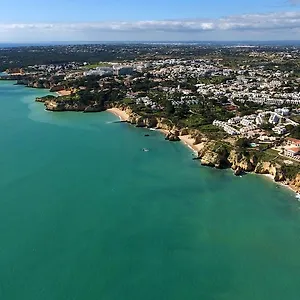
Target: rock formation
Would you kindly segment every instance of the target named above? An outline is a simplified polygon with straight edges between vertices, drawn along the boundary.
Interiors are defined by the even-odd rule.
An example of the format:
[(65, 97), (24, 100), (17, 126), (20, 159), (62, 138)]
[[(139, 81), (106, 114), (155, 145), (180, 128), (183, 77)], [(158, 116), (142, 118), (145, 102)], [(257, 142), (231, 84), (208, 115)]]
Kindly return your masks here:
[(257, 164), (254, 172), (260, 174), (268, 174), (272, 175), (275, 181), (283, 181), (285, 180), (285, 176), (283, 171), (281, 165), (280, 165), (276, 163), (268, 162), (264, 162), (262, 161)]
[(180, 140), (179, 135), (179, 131), (175, 130), (176, 131), (170, 131), (165, 137), (166, 140), (173, 141), (178, 141)]
[(232, 150), (229, 155), (228, 160), (231, 165), (231, 167), (234, 171), (235, 170), (238, 168), (239, 168), (244, 171), (249, 172), (254, 171), (255, 167), (251, 162), (249, 157), (245, 156), (242, 152), (236, 150)]

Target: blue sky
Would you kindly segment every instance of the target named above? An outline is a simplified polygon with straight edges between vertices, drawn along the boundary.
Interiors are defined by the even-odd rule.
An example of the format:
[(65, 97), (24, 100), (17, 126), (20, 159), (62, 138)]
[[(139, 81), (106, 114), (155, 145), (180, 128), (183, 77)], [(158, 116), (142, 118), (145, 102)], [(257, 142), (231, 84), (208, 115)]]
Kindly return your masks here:
[(33, 0), (20, 0), (16, 1), (4, 1), (1, 5), (0, 34), (0, 42), (53, 41), (76, 41), (91, 40), (96, 41), (107, 40), (242, 40), (300, 39), (300, 0), (171, 0), (84, 0), (53, 0), (49, 1)]

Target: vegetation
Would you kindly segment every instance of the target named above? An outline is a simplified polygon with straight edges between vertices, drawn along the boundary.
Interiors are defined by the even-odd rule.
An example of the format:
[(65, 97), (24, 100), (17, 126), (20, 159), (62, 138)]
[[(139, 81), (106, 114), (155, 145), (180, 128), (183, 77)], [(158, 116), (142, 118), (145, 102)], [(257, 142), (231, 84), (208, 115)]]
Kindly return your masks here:
[(250, 145), (250, 141), (246, 138), (239, 138), (236, 142), (236, 146), (240, 149), (244, 149), (249, 147)]
[(295, 178), (299, 172), (300, 165), (298, 164), (296, 165), (284, 165), (283, 168), (284, 173), (287, 178), (291, 179), (291, 180)]
[(298, 139), (300, 139), (300, 125), (295, 127), (290, 131), (290, 137)]

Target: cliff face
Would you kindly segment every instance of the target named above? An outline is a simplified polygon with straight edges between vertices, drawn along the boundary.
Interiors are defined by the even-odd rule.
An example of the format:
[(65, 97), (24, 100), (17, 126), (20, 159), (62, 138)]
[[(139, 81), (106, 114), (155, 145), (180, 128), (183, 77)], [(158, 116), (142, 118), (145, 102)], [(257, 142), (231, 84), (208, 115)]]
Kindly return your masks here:
[(149, 117), (144, 117), (132, 112), (130, 112), (126, 110), (126, 112), (129, 116), (128, 122), (138, 127), (142, 127), (153, 128), (161, 129), (170, 131), (174, 129), (174, 126), (169, 125), (167, 124), (165, 119), (161, 118)]
[(198, 156), (201, 160), (201, 164), (207, 166), (219, 168), (224, 168), (228, 167), (229, 164), (228, 159), (228, 152), (220, 145), (215, 141), (211, 141), (206, 143), (201, 151), (199, 151)]
[(49, 95), (47, 96), (42, 97), (38, 97), (34, 100), (37, 102), (45, 103), (46, 101), (55, 100), (56, 98), (56, 97), (52, 95)]
[[(219, 168), (223, 166), (230, 166), (233, 170), (237, 171), (236, 174), (240, 174), (242, 172), (254, 172), (258, 174), (269, 174), (273, 176), (275, 181), (283, 181), (286, 179), (283, 171), (281, 166), (277, 163), (261, 161), (257, 161), (257, 159), (255, 156), (247, 155), (235, 149), (227, 153), (223, 151), (216, 151), (216, 143), (208, 142), (202, 151), (199, 152), (199, 158), (201, 158), (201, 164), (205, 165)], [(300, 181), (300, 175), (299, 178)]]
[(294, 180), (290, 181), (289, 184), (296, 192), (300, 193), (300, 173), (298, 173)]
[(171, 131), (166, 135), (165, 139), (171, 141), (178, 141), (180, 140), (179, 135), (179, 131), (177, 130), (173, 131)]
[(258, 174), (268, 174), (272, 175), (275, 181), (285, 181), (289, 185), (296, 191), (300, 192), (300, 173), (292, 180), (288, 180), (286, 176), (282, 166), (276, 162), (266, 161), (260, 161), (253, 155), (241, 152), (236, 149), (227, 152), (218, 145), (218, 142), (211, 141), (207, 142), (202, 151), (198, 152), (198, 156), (201, 160), (202, 165), (214, 167), (218, 168), (222, 168), (227, 166), (232, 168), (237, 176), (244, 172), (254, 172)]
[(46, 110), (51, 111), (80, 111), (88, 113), (89, 112), (99, 112), (104, 110), (103, 107), (101, 107), (95, 104), (96, 105), (86, 105), (82, 103), (78, 102), (69, 103), (67, 102), (60, 102), (53, 100), (48, 100), (44, 102), (46, 109)]
[(52, 92), (56, 92), (64, 89), (64, 86), (61, 84), (56, 84), (50, 80), (49, 79), (45, 79), (41, 80), (37, 78), (25, 76), (26, 75), (18, 75), (14, 76), (9, 77), (14, 80), (17, 80), (17, 85), (24, 85), (32, 88), (43, 89), (49, 89), (51, 93)]
[(231, 168), (234, 170), (238, 169), (242, 171), (249, 172), (253, 171), (255, 168), (254, 158), (253, 157), (251, 158), (246, 156), (242, 153), (236, 150), (232, 150), (229, 155), (228, 160), (231, 165)]
[(262, 174), (269, 174), (273, 176), (275, 181), (283, 181), (285, 180), (285, 176), (281, 166), (279, 164), (270, 162), (261, 162), (263, 161), (257, 163), (255, 170), (255, 173)]
[(223, 157), (216, 153), (210, 150), (209, 150), (205, 152), (205, 153), (201, 158), (201, 164), (205, 166), (208, 166), (218, 168), (222, 168), (223, 162)]

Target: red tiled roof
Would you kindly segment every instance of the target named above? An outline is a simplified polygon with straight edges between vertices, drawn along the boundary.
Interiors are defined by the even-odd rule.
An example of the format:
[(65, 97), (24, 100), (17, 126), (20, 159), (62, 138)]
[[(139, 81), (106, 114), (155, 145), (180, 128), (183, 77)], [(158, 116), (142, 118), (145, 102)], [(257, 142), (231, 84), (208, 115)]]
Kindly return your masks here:
[(291, 151), (295, 153), (299, 153), (300, 151), (300, 147), (291, 147), (286, 150)]
[(287, 140), (293, 143), (300, 144), (300, 140), (293, 138), (287, 138)]

